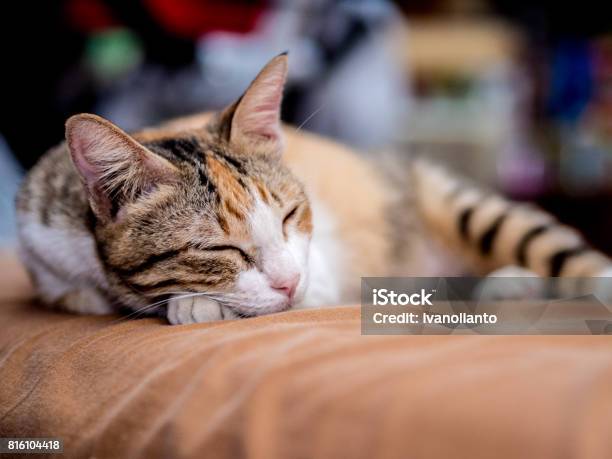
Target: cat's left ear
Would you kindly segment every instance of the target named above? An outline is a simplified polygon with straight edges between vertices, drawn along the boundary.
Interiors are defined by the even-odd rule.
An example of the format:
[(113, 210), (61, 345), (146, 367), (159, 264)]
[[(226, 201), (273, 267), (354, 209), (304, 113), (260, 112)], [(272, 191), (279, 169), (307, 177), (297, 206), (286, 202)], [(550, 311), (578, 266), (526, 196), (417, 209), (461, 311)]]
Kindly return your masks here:
[(283, 140), (280, 119), (280, 114), (283, 90), (287, 78), (288, 68), (288, 57), (286, 52), (277, 56), (267, 63), (237, 102), (225, 110), (222, 114), (222, 118), (225, 122), (226, 135), (231, 145), (239, 147), (248, 147), (254, 144), (263, 144), (264, 148), (280, 154), (283, 147)]
[(106, 221), (114, 219), (123, 205), (161, 184), (174, 182), (178, 176), (178, 170), (170, 162), (146, 148), (129, 135), (107, 120), (92, 114), (79, 114), (68, 119), (66, 123), (66, 138), (73, 162), (87, 190), (90, 203), (94, 212), (99, 219)]

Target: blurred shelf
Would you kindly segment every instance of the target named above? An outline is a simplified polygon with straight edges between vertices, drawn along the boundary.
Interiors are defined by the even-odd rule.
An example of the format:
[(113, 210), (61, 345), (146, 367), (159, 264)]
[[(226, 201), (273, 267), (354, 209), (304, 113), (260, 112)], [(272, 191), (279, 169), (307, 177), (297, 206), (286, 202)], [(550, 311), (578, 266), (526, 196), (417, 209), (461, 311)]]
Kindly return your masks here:
[(522, 45), (521, 34), (507, 23), (493, 19), (463, 20), (413, 20), (408, 22), (404, 40), (398, 40), (399, 45), (398, 52), (410, 73), (461, 73), (470, 75), (515, 58)]

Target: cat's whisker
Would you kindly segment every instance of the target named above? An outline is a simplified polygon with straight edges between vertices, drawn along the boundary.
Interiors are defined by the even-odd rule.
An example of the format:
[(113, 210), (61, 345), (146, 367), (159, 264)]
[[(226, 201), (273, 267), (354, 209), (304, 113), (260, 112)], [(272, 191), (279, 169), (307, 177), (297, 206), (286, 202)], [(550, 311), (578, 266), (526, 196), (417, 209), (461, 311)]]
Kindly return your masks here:
[(179, 299), (192, 297), (203, 296), (207, 296), (206, 293), (196, 292), (191, 292), (191, 293), (175, 296), (149, 304), (140, 308), (125, 316), (111, 323), (115, 323), (132, 318), (141, 314), (157, 306), (163, 305), (173, 299)]
[(213, 291), (211, 292), (207, 291), (203, 292), (185, 291), (166, 291), (168, 292), (164, 292), (164, 294), (171, 295), (182, 295), (187, 294), (187, 295), (191, 294), (204, 295), (208, 296), (213, 295), (225, 295), (226, 293), (218, 291)]
[(169, 302), (170, 300), (194, 297), (206, 297), (212, 299), (220, 304), (220, 305), (230, 307), (242, 304), (240, 299), (230, 297), (233, 295), (223, 292), (190, 292), (172, 291), (165, 294), (176, 295), (150, 304), (142, 307), (134, 311), (128, 315), (112, 322), (114, 323), (129, 319), (144, 313), (149, 310), (157, 306), (159, 306)]
[(168, 302), (174, 299), (178, 299), (194, 297), (207, 297), (213, 299), (218, 298), (222, 298), (223, 292), (202, 292), (180, 291), (171, 291), (164, 294), (171, 295), (175, 295), (168, 298), (150, 304), (142, 307), (133, 312), (125, 318), (133, 316), (134, 314), (138, 314), (146, 311), (156, 306), (158, 306)]
[(169, 298), (143, 307), (136, 310), (127, 315), (115, 320), (110, 323), (113, 324), (128, 320), (133, 318), (137, 318), (140, 315), (157, 306), (163, 305), (165, 303), (169, 301)]
[(321, 106), (314, 111), (296, 128), (296, 132), (298, 132), (315, 116), (325, 107), (326, 103), (326, 101), (321, 104)]
[(229, 307), (240, 306), (244, 305), (244, 300), (240, 298), (216, 297), (218, 298), (212, 297), (211, 298), (216, 301), (220, 304), (220, 305)]
[(226, 303), (236, 302), (238, 300), (227, 294), (225, 294), (219, 295), (212, 294), (207, 296), (216, 301)]

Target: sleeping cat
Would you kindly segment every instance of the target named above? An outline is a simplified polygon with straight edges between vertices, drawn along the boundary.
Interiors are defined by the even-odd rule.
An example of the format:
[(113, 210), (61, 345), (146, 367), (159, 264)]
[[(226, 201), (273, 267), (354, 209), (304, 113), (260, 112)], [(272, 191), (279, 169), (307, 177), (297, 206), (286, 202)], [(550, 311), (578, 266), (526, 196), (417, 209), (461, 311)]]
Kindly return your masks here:
[[(610, 273), (610, 259), (586, 246), (578, 233), (531, 206), (513, 204), (498, 196), (484, 193), (430, 163), (416, 160), (384, 173), (383, 162), (369, 161), (338, 144), (282, 125), (278, 117), (287, 70), (287, 55), (271, 59), (238, 101), (219, 113), (183, 118), (130, 135), (98, 116), (87, 114), (72, 116), (66, 123), (66, 142), (47, 152), (26, 178), (17, 201), (22, 258), (30, 272), (42, 301), (74, 312), (103, 314), (126, 308), (143, 313), (163, 313), (173, 325), (261, 315), (299, 307), (310, 307), (358, 301), (361, 276), (421, 275), (427, 276), (483, 273), (515, 264), (543, 276), (604, 276)], [(450, 262), (460, 254), (462, 265)]]

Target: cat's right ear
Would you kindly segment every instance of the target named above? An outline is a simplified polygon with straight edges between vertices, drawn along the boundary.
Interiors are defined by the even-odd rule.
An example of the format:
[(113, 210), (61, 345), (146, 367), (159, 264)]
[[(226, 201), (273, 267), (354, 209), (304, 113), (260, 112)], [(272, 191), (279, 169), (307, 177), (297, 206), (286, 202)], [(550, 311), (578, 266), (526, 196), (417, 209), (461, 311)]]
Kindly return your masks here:
[(66, 123), (66, 137), (72, 160), (88, 192), (90, 203), (94, 212), (99, 219), (110, 221), (116, 217), (122, 205), (162, 183), (168, 183), (176, 179), (178, 171), (170, 162), (150, 151), (112, 123), (98, 116), (89, 114), (79, 114), (68, 119)]
[(231, 105), (222, 112), (219, 120), (221, 135), (226, 138), (230, 145), (236, 148), (237, 152), (251, 152), (253, 147), (260, 146), (262, 150), (276, 154), (280, 154), (284, 144), (280, 118), (282, 97), (288, 71), (288, 58), (287, 53), (282, 53), (269, 61), (252, 82), (238, 101)]

